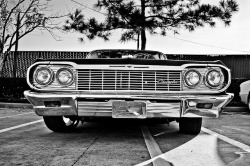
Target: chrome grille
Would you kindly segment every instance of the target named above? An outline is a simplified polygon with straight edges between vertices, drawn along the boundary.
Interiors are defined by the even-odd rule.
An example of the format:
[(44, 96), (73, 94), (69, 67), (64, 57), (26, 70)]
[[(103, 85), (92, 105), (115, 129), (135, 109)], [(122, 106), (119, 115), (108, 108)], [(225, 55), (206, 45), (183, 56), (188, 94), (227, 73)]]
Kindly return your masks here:
[(181, 71), (173, 71), (151, 70), (104, 70), (80, 69), (77, 71), (78, 75), (78, 81), (77, 86), (78, 90), (127, 90), (150, 91), (181, 91), (181, 82), (182, 84), (181, 75)]

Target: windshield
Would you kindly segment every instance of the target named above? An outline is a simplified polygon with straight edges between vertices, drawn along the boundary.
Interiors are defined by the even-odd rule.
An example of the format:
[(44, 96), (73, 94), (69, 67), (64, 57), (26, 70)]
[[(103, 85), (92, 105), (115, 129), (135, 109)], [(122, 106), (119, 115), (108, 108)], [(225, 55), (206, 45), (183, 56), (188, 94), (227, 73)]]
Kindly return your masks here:
[(89, 59), (96, 59), (113, 58), (127, 58), (144, 59), (166, 59), (163, 53), (155, 51), (146, 51), (128, 50), (95, 50), (97, 51), (90, 52), (87, 56), (86, 58)]

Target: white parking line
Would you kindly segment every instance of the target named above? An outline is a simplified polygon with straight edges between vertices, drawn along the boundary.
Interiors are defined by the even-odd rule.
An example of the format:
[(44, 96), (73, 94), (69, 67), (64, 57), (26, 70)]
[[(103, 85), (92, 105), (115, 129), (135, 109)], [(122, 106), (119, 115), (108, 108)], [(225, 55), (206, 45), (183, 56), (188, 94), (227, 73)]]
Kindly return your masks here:
[(3, 129), (0, 130), (0, 133), (2, 133), (12, 130), (23, 127), (34, 124), (44, 121), (43, 120), (42, 118), (41, 120), (39, 120), (27, 123), (15, 126), (9, 128)]
[(0, 117), (0, 119), (9, 118), (16, 116), (26, 115), (27, 114), (31, 114), (35, 112), (27, 112), (29, 113), (25, 113), (19, 114), (11, 115), (3, 117)]
[(164, 156), (161, 156), (164, 158), (156, 158), (154, 157), (156, 157), (162, 154), (162, 152), (159, 147), (157, 143), (155, 141), (151, 134), (146, 126), (141, 126), (141, 130), (147, 147), (151, 157), (156, 159), (151, 162), (153, 162), (153, 166), (170, 166), (170, 165), (166, 160)]
[(207, 133), (226, 142), (239, 148), (245, 151), (250, 153), (250, 146), (249, 146), (238, 141), (234, 140), (222, 135), (212, 131), (206, 128), (202, 127), (202, 131)]
[[(145, 166), (151, 163), (156, 166), (161, 162), (165, 165), (169, 165), (182, 166), (184, 162), (186, 165), (199, 166), (201, 165), (206, 166), (214, 165), (212, 166), (221, 166), (226, 165), (218, 154), (218, 139), (222, 140), (245, 151), (246, 153), (250, 153), (250, 146), (244, 144), (240, 142), (234, 140), (212, 131), (206, 128), (202, 127), (202, 131), (205, 133), (201, 133), (192, 139), (185, 143), (163, 154), (162, 153), (159, 147), (150, 133), (147, 128), (141, 128), (145, 141), (151, 157), (151, 159), (136, 165), (137, 166)], [(154, 151), (154, 155), (150, 154)], [(177, 123), (172, 125), (177, 126)], [(158, 163), (154, 162), (158, 160)]]

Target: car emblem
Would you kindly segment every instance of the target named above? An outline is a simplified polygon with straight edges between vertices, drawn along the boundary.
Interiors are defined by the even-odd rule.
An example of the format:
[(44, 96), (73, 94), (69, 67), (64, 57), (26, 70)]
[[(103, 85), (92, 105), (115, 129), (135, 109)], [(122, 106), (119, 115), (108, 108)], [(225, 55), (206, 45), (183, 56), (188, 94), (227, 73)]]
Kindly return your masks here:
[(132, 68), (132, 66), (127, 66), (128, 68)]
[(164, 84), (171, 85), (176, 84), (180, 84), (180, 81), (178, 80), (170, 80), (172, 81), (164, 79), (161, 79), (156, 82), (159, 84)]

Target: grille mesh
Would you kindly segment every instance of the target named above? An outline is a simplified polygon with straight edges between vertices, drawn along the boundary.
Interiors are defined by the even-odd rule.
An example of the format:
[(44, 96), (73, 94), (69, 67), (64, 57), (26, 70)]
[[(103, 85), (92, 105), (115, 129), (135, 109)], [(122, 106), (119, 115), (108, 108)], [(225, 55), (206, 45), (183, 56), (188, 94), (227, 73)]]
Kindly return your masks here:
[(78, 90), (128, 90), (151, 91), (181, 91), (181, 82), (182, 84), (181, 75), (181, 71), (172, 71), (150, 70), (99, 70), (81, 69), (77, 71), (78, 75), (78, 81), (77, 86)]

